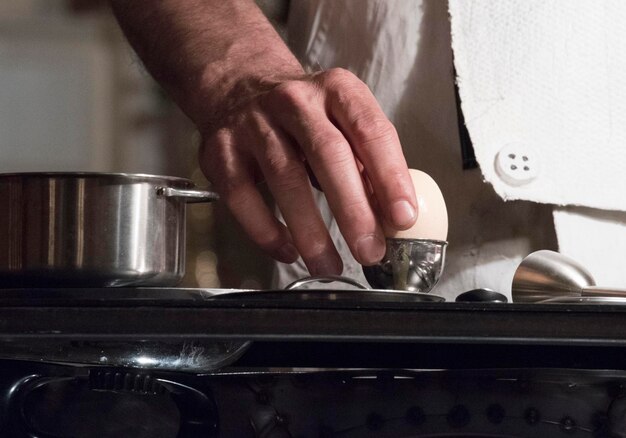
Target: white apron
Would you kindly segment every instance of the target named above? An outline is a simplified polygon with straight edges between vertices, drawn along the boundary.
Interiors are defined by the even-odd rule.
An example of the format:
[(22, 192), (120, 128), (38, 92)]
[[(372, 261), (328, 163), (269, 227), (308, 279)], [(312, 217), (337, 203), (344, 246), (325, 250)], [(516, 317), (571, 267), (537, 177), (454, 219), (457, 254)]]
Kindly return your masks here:
[[(559, 130), (576, 129), (590, 114), (584, 113), (582, 117), (563, 116), (563, 105), (580, 104), (585, 96), (543, 91), (545, 95), (562, 96), (566, 101), (549, 101), (535, 113), (535, 100), (541, 102), (542, 81), (534, 77), (533, 62), (547, 55), (540, 49), (536, 58), (527, 50), (515, 59), (525, 40), (544, 30), (553, 37), (549, 41), (563, 43), (561, 33), (550, 34), (550, 21), (539, 21), (536, 26), (525, 26), (524, 16), (532, 18), (533, 10), (526, 1), (483, 1), (453, 0), (450, 5), (441, 0), (310, 0), (291, 2), (288, 37), (291, 47), (304, 64), (313, 69), (339, 67), (348, 68), (367, 83), (398, 131), (409, 166), (428, 172), (440, 185), (448, 206), (450, 229), (445, 272), (435, 292), (452, 299), (461, 292), (480, 287), (487, 287), (509, 295), (512, 276), (522, 257), (537, 249), (557, 249), (551, 203), (621, 209), (616, 200), (617, 192), (614, 181), (601, 189), (612, 193), (595, 196), (594, 190), (580, 191), (581, 184), (593, 185), (594, 176), (581, 177), (581, 160), (575, 153), (577, 176), (572, 179), (571, 167), (559, 153), (568, 148), (567, 140), (549, 151), (544, 138), (556, 143)], [(463, 111), (481, 169), (463, 170), (454, 92), (454, 71), (452, 46), (454, 48)], [(621, 150), (607, 147), (608, 135), (598, 139), (597, 148), (593, 153), (573, 135), (568, 136), (570, 155), (573, 146), (596, 167), (596, 178), (607, 162), (625, 164)], [(365, 282), (359, 264), (352, 258), (323, 199), (319, 196), (323, 214), (344, 261), (344, 274)], [(291, 266), (278, 264), (275, 278), (277, 288), (308, 274), (300, 260)], [(614, 128), (613, 145), (622, 140), (621, 133), (626, 127), (626, 111), (618, 111), (625, 100), (621, 99), (613, 108), (613, 120), (622, 122), (620, 129)], [(551, 3), (543, 13), (557, 17), (568, 2), (542, 2), (536, 4)], [(507, 56), (502, 41), (507, 36), (507, 25), (512, 35), (521, 35), (517, 41), (508, 41), (515, 50)], [(532, 165), (525, 172), (526, 160), (513, 172), (508, 161), (512, 154), (517, 160), (530, 159)], [(558, 160), (565, 183), (555, 182), (551, 161)], [(594, 117), (600, 117), (602, 123), (584, 125), (585, 130), (603, 127), (605, 112), (595, 107)], [(557, 219), (587, 212), (570, 206), (565, 213), (559, 208)], [(526, 65), (524, 72), (529, 90), (524, 88), (524, 77), (515, 76), (518, 67), (512, 61)], [(489, 19), (497, 24), (492, 35), (481, 26), (489, 26)], [(557, 128), (545, 118), (559, 113)], [(502, 57), (485, 67), (490, 54)], [(558, 235), (575, 234), (564, 225)], [(613, 151), (611, 156), (603, 160), (599, 151)], [(576, 18), (568, 5), (566, 18)], [(550, 87), (558, 86), (558, 79), (551, 77)], [(626, 205), (626, 195), (618, 201)], [(452, 42), (449, 11), (452, 19)], [(589, 2), (580, 2), (590, 9)], [(556, 64), (553, 71), (562, 71)], [(561, 53), (554, 47), (552, 53)]]

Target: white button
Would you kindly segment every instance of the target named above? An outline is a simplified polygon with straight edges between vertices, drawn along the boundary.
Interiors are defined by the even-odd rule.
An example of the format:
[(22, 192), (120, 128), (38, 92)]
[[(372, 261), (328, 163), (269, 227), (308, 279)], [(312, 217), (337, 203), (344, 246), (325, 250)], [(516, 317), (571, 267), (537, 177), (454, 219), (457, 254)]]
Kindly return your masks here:
[(528, 147), (516, 144), (506, 146), (499, 151), (495, 159), (495, 168), (498, 175), (504, 182), (512, 186), (519, 186), (527, 184), (536, 178), (539, 173), (539, 161), (537, 155)]

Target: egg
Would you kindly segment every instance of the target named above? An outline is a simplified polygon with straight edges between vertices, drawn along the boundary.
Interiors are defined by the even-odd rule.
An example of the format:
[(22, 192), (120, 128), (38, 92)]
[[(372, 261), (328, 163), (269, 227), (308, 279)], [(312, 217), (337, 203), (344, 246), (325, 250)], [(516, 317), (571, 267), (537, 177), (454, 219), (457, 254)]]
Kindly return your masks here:
[(417, 219), (413, 226), (405, 230), (396, 230), (387, 224), (384, 225), (385, 236), (389, 238), (418, 239), (425, 239), (446, 241), (448, 229), (448, 218), (446, 206), (443, 195), (438, 185), (427, 173), (414, 169), (408, 169), (412, 179), (416, 195), (418, 207)]

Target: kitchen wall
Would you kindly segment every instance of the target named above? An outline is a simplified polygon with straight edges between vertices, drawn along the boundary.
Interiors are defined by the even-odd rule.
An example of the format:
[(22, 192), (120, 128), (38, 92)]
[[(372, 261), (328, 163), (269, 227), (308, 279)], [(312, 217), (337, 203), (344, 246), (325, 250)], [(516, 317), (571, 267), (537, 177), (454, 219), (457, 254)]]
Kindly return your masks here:
[[(18, 2), (0, 2), (0, 172), (63, 171), (132, 172), (171, 175), (192, 178), (200, 187), (209, 185), (198, 168), (196, 160), (200, 137), (190, 122), (152, 80), (125, 41), (104, 0), (22, 0)], [(196, 205), (189, 206), (187, 272), (182, 285), (190, 287), (268, 287), (271, 274), (269, 261), (249, 244), (222, 205)]]

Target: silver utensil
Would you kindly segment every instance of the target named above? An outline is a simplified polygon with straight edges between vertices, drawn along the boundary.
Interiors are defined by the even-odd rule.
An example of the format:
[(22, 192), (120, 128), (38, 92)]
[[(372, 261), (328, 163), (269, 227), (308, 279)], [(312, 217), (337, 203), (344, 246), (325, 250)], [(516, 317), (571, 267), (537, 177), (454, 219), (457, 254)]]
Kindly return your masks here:
[(512, 287), (513, 302), (525, 302), (530, 303), (549, 300), (559, 297), (626, 297), (626, 289), (606, 288), (596, 286), (591, 273), (576, 261), (557, 252), (546, 250), (541, 250), (530, 254), (521, 262), (514, 275)]
[(390, 238), (386, 240), (387, 248), (386, 253), (382, 261), (376, 265), (363, 267), (364, 275), (371, 286), (376, 289), (388, 289), (418, 292), (430, 292), (438, 282), (443, 271), (445, 259), (445, 253), (447, 242), (438, 240)]
[(565, 296), (559, 296), (537, 302), (543, 304), (595, 304), (626, 305), (626, 297), (595, 296), (581, 296), (577, 297)]

